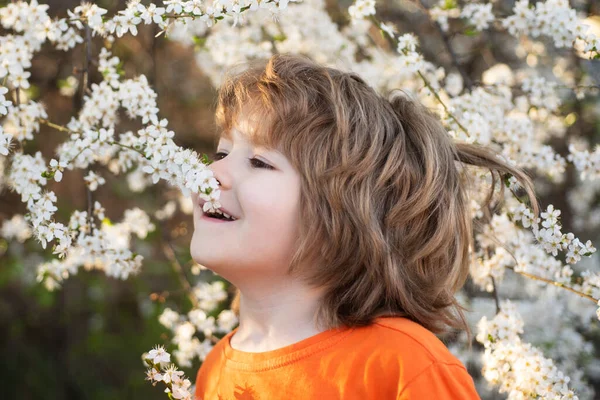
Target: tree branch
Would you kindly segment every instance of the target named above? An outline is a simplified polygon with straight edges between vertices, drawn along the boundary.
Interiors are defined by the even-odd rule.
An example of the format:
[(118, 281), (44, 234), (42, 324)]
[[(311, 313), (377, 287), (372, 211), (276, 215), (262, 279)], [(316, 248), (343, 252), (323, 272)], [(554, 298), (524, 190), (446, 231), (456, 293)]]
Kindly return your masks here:
[(177, 259), (174, 251), (170, 243), (165, 239), (163, 239), (162, 248), (163, 252), (169, 260), (172, 268), (176, 274), (179, 280), (181, 285), (186, 293), (188, 298), (192, 304), (194, 308), (199, 308), (198, 300), (194, 294), (192, 287), (185, 274), (181, 265)]
[[(505, 268), (509, 269), (516, 273), (528, 278), (535, 280), (541, 281), (546, 283), (566, 290), (576, 294), (581, 297), (588, 299), (596, 304), (597, 304), (599, 299), (577, 290), (563, 283), (559, 282), (523, 271), (517, 270), (511, 266), (505, 266)], [(512, 251), (503, 244), (499, 242), (494, 238), (487, 235), (483, 233), (479, 233), (488, 238), (496, 243), (500, 247), (504, 249), (512, 258), (517, 265), (518, 263), (517, 259)]]
[(451, 58), (452, 63), (462, 76), (464, 84), (467, 89), (471, 89), (472, 85), (472, 81), (466, 72), (458, 62), (458, 58), (456, 53), (452, 47), (449, 36), (444, 31), (438, 22), (432, 18), (428, 8), (422, 3), (422, 0), (416, 0), (416, 1), (424, 11), (427, 15), (430, 21), (435, 27), (439, 34), (445, 46), (445, 47)]
[(594, 297), (587, 294), (579, 291), (575, 289), (562, 283), (558, 282), (545, 278), (532, 274), (522, 271), (516, 270), (515, 267), (510, 266), (506, 266), (506, 268), (510, 269), (514, 272), (521, 275), (531, 279), (541, 281), (554, 286), (559, 287), (576, 294), (581, 297), (588, 299), (597, 304), (599, 299), (594, 298)]
[(495, 280), (493, 276), (490, 276), (492, 282), (494, 299), (495, 301), (496, 310), (496, 314), (500, 313), (501, 309), (500, 306), (499, 297)]
[(67, 128), (63, 126), (55, 124), (48, 120), (41, 118), (39, 118), (38, 121), (43, 124), (62, 132), (71, 133), (77, 133), (79, 132), (74, 132)]
[[(444, 109), (446, 113), (458, 126), (469, 138), (470, 136), (468, 131), (458, 120), (450, 111), (436, 91), (433, 88), (425, 76), (420, 72), (422, 71), (417, 71), (417, 73), (425, 85), (434, 96)], [(375, 16), (371, 15), (370, 18), (371, 21), (385, 36), (393, 41), (396, 46), (398, 43), (397, 38), (391, 37), (389, 33), (380, 28), (381, 23)]]
[[(85, 32), (84, 51), (85, 55), (84, 60), (84, 67), (81, 72), (81, 81), (82, 83), (79, 98), (79, 112), (83, 107), (84, 99), (89, 83), (89, 68), (92, 57), (91, 52), (91, 30), (86, 21), (84, 27)], [(93, 205), (94, 201), (92, 192), (86, 183), (86, 194), (88, 218), (90, 229), (93, 229), (94, 224), (93, 209)], [(86, 175), (90, 172), (89, 166), (86, 170)]]

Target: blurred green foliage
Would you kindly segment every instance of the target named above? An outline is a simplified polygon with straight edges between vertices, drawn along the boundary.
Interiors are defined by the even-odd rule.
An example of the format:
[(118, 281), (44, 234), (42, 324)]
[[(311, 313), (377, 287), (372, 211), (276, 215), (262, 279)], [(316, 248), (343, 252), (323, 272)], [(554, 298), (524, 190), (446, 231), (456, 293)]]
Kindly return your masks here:
[[(4, 356), (0, 366), (0, 381), (3, 393), (2, 398), (27, 399), (142, 399), (164, 398), (163, 392), (144, 381), (145, 369), (141, 359), (143, 353), (167, 338), (167, 330), (158, 323), (157, 317), (165, 306), (142, 299), (139, 294), (152, 292), (142, 279), (119, 281), (106, 277), (103, 273), (82, 271), (77, 275), (68, 279), (61, 290), (50, 292), (40, 285), (25, 285), (22, 281), (26, 269), (35, 266), (25, 265), (22, 257), (3, 257), (0, 272), (0, 350)], [(144, 266), (149, 272), (164, 269), (164, 264), (147, 262)], [(189, 372), (194, 373), (199, 365)]]

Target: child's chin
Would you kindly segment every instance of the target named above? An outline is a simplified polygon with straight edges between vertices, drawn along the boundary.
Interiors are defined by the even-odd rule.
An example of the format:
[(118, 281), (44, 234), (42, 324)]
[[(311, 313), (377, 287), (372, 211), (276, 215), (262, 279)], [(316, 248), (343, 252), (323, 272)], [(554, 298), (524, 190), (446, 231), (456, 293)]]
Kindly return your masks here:
[(222, 252), (218, 247), (216, 249), (214, 242), (210, 243), (206, 241), (202, 235), (198, 235), (194, 234), (191, 241), (190, 246), (190, 254), (192, 259), (197, 263), (205, 266), (210, 269), (210, 265), (218, 264), (222, 259), (224, 254)]
[(193, 260), (197, 263), (202, 265), (206, 265), (207, 259), (207, 255), (209, 251), (208, 247), (205, 241), (200, 240), (200, 235), (194, 233), (191, 240), (190, 245), (190, 254)]

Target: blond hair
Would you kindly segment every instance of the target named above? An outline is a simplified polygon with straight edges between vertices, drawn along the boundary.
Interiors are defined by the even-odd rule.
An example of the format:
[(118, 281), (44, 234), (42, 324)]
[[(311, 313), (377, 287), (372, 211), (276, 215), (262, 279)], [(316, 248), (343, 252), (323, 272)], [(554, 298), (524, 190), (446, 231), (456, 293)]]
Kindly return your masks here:
[[(357, 75), (322, 66), (303, 56), (275, 55), (268, 60), (250, 63), (240, 72), (230, 72), (219, 90), (216, 120), (226, 138), (241, 114), (256, 121), (252, 132), (245, 132), (255, 144), (280, 150), (301, 175), (301, 226), (297, 249), (288, 271), (313, 286), (325, 289), (317, 316), (318, 323), (325, 328), (368, 325), (378, 316), (403, 316), (413, 320), (435, 333), (442, 333), (450, 327), (469, 330), (464, 317), (463, 309), (454, 296), (468, 277), (473, 230), (466, 185), (456, 164), (472, 165), (485, 168), (502, 180), (509, 174), (515, 177), (526, 191), (537, 215), (538, 207), (530, 178), (521, 170), (504, 161), (488, 148), (454, 141), (435, 115), (418, 102), (401, 95), (388, 99), (379, 95)], [(485, 206), (493, 199), (493, 184)], [(239, 292), (234, 307), (237, 311)]]

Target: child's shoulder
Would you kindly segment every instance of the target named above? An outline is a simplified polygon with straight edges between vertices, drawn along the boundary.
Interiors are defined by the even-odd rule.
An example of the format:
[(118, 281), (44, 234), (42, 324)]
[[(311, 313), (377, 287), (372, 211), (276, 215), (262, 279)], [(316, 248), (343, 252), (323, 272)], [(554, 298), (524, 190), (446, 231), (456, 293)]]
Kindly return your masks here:
[(381, 317), (376, 319), (372, 325), (356, 331), (356, 340), (363, 343), (364, 347), (370, 347), (375, 351), (379, 349), (385, 350), (389, 354), (397, 356), (399, 360), (404, 360), (414, 363), (419, 360), (425, 364), (433, 362), (439, 362), (445, 364), (451, 364), (462, 365), (460, 361), (453, 355), (442, 341), (433, 333), (419, 324), (407, 318), (399, 317)]

